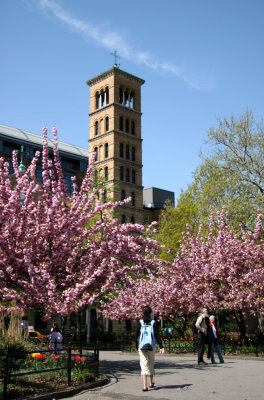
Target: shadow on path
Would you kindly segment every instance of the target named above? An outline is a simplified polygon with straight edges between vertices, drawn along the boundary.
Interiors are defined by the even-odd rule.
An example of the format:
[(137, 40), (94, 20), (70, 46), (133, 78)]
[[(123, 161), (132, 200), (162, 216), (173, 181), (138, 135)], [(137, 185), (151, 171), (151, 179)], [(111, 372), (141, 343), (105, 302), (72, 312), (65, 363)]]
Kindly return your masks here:
[(163, 389), (161, 390), (168, 389), (180, 389), (185, 390), (192, 386), (192, 384), (185, 384), (181, 385), (172, 385), (158, 386), (153, 390), (158, 390)]
[[(107, 375), (113, 375), (117, 380), (124, 379), (128, 376), (136, 375), (140, 374), (140, 367), (139, 360), (131, 360), (127, 359), (122, 361), (100, 360), (100, 370)], [(196, 363), (183, 363), (178, 362), (162, 361), (159, 360), (155, 362), (155, 368), (156, 372), (160, 375), (168, 375), (177, 373), (178, 370), (192, 369), (203, 372), (204, 371), (209, 372), (210, 370), (214, 371), (220, 367), (221, 369), (222, 366), (215, 364), (199, 365)]]

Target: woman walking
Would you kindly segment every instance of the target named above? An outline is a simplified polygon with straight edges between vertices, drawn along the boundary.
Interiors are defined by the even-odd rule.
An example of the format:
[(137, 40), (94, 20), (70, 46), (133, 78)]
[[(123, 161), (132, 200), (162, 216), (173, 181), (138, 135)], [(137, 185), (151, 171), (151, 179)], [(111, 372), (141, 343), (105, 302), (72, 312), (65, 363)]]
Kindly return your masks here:
[(147, 382), (147, 376), (149, 376), (149, 387), (153, 389), (154, 385), (153, 379), (154, 373), (155, 347), (155, 343), (157, 342), (160, 348), (160, 353), (163, 354), (165, 353), (159, 334), (159, 331), (157, 323), (151, 319), (152, 309), (148, 306), (143, 307), (143, 317), (138, 323), (136, 330), (136, 347), (139, 353), (140, 359), (141, 374), (143, 381), (143, 392), (148, 391)]

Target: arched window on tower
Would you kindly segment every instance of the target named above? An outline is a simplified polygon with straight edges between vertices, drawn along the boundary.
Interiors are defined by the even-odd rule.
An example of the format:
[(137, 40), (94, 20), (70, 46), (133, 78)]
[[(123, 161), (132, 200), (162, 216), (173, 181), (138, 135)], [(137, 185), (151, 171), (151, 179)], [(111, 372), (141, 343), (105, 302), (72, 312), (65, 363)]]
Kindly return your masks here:
[(123, 104), (123, 93), (124, 93), (122, 88), (120, 88), (119, 91), (119, 103), (122, 104)]
[(131, 123), (131, 134), (134, 135), (135, 135), (135, 123), (133, 120)]
[(95, 147), (94, 151), (95, 153), (95, 161), (98, 161), (98, 147)]
[(100, 96), (99, 92), (96, 92), (96, 108), (98, 109), (100, 106)]
[(120, 117), (119, 120), (119, 127), (120, 131), (123, 131), (123, 117)]
[(106, 117), (105, 120), (105, 131), (107, 132), (109, 129), (109, 117)]
[(122, 166), (121, 165), (119, 174), (120, 176), (120, 181), (123, 181), (124, 179), (124, 170)]
[(108, 158), (109, 156), (109, 147), (108, 143), (105, 143), (105, 158)]
[(135, 156), (136, 150), (135, 152), (135, 147), (132, 147), (132, 161), (135, 161)]
[(126, 196), (125, 194), (125, 190), (122, 189), (121, 192), (121, 201), (125, 200)]
[(135, 170), (132, 170), (132, 184), (135, 184), (136, 182), (136, 174)]
[(95, 123), (95, 136), (97, 136), (99, 131), (99, 124), (97, 120)]
[(126, 133), (129, 133), (129, 121), (127, 118), (125, 121), (125, 129)]
[(105, 94), (103, 90), (102, 89), (100, 93), (101, 101), (101, 106), (102, 108), (105, 104)]
[(109, 104), (109, 89), (110, 88), (106, 87), (105, 92), (105, 104)]
[(125, 215), (122, 215), (121, 218), (121, 222), (122, 224), (126, 222), (126, 218)]
[(134, 216), (131, 216), (130, 221), (130, 223), (134, 224), (135, 223), (135, 219)]
[(129, 153), (130, 153), (129, 149), (129, 145), (126, 145), (126, 159), (129, 160)]
[(134, 107), (134, 94), (132, 91), (130, 94), (130, 102), (129, 107), (133, 109)]
[(135, 206), (135, 193), (133, 192), (131, 192), (131, 206)]
[(119, 154), (120, 152), (120, 157), (123, 158), (124, 156), (124, 148), (123, 143), (120, 143), (120, 150)]
[(105, 167), (105, 172), (104, 170), (105, 174), (105, 181), (108, 181), (108, 167)]
[(124, 94), (124, 100), (123, 104), (127, 107), (129, 106), (129, 98), (128, 91), (125, 91)]
[(129, 182), (130, 180), (130, 172), (128, 168), (126, 170), (126, 182)]

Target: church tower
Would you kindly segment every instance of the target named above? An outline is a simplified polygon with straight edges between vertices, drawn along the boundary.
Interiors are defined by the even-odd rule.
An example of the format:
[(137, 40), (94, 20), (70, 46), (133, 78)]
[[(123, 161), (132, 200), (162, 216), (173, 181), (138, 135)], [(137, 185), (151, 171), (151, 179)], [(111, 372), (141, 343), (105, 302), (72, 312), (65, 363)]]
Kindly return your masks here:
[(124, 198), (131, 197), (131, 202), (118, 210), (120, 222), (143, 223), (143, 198), (142, 175), (141, 103), (141, 86), (145, 81), (120, 69), (116, 64), (111, 69), (87, 81), (87, 83), (90, 87), (90, 113), (89, 158), (94, 151), (96, 154), (95, 169), (95, 173), (107, 182), (107, 196), (111, 198), (115, 201), (123, 200)]

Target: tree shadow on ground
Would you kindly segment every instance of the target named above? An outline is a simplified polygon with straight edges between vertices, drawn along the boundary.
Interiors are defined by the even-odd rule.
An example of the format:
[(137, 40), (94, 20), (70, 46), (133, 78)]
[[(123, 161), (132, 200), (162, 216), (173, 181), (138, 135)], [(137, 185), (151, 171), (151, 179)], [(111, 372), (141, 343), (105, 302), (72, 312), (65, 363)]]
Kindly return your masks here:
[[(140, 372), (140, 367), (139, 360), (131, 360), (127, 359), (122, 361), (100, 360), (100, 369), (104, 374), (109, 375), (114, 375), (116, 379), (125, 379), (125, 376), (139, 374)], [(200, 371), (205, 371), (207, 372), (215, 370), (219, 367), (217, 364), (211, 365), (212, 364), (202, 365), (202, 366), (195, 363), (176, 363), (165, 361), (159, 361), (161, 360), (155, 362), (155, 368), (156, 372), (160, 375), (169, 375), (173, 373), (177, 373), (178, 370), (193, 369)]]

